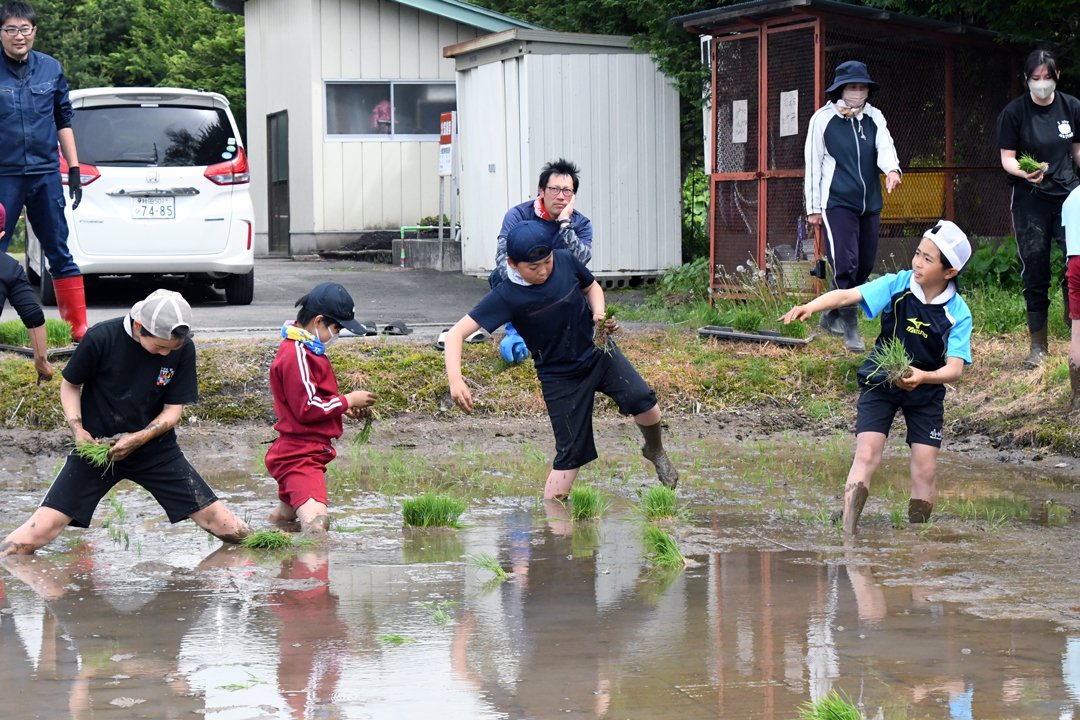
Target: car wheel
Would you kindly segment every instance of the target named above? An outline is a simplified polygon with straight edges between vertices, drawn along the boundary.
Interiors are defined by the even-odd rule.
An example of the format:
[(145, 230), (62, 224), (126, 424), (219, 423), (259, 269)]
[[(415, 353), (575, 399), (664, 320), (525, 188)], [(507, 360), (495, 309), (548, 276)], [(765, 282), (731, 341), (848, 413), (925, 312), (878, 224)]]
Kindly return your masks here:
[(247, 273), (230, 275), (227, 279), (225, 285), (226, 299), (228, 304), (233, 305), (246, 305), (252, 303), (254, 292), (254, 268)]
[(57, 306), (55, 290), (51, 274), (48, 269), (44, 254), (42, 254), (39, 273), (40, 279), (40, 293), (42, 305), (49, 306)]

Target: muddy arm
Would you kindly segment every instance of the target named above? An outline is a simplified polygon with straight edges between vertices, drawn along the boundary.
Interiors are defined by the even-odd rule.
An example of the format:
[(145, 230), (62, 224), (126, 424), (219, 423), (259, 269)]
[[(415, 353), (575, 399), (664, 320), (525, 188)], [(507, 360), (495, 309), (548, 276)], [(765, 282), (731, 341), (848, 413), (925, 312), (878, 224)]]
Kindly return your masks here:
[(81, 414), (81, 385), (75, 385), (64, 379), (61, 384), (60, 397), (65, 418), (72, 432), (74, 440), (94, 442), (94, 438), (83, 428)]
[(177, 425), (182, 414), (184, 405), (173, 405), (166, 404), (161, 412), (147, 427), (140, 431), (122, 436), (113, 446), (109, 453), (109, 457), (114, 461), (122, 460), (135, 450), (153, 439), (160, 436)]

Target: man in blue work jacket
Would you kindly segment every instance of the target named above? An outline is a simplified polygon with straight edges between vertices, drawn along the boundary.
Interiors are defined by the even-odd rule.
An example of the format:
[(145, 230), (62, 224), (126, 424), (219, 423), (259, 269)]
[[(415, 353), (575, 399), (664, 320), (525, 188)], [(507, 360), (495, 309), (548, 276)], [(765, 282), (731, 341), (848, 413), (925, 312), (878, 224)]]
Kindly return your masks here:
[(60, 64), (52, 57), (32, 50), (37, 27), (35, 10), (25, 2), (12, 1), (0, 6), (0, 43), (3, 49), (0, 64), (0, 203), (7, 208), (4, 239), (0, 241), (0, 251), (6, 251), (22, 207), (39, 240), (52, 276), (60, 315), (71, 324), (73, 339), (78, 342), (86, 331), (85, 297), (81, 272), (67, 248), (68, 228), (64, 214), (65, 201), (58, 154), (58, 142), (69, 167), (68, 182), (74, 210), (81, 200), (81, 177), (71, 122), (73, 111), (68, 94), (68, 85)]

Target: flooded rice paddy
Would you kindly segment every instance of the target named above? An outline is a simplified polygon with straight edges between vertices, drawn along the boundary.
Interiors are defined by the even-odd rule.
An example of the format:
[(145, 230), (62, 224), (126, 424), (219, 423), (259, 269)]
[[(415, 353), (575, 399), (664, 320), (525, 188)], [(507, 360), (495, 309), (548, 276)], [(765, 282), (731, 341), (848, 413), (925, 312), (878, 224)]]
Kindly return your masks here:
[[(424, 718), (795, 718), (801, 705), (838, 688), (855, 700), (868, 718), (1073, 718), (1080, 710), (1080, 537), (1072, 508), (1080, 507), (1080, 491), (1066, 472), (1010, 466), (957, 454), (943, 453), (937, 520), (921, 529), (894, 522), (893, 511), (906, 503), (906, 450), (891, 445), (856, 539), (841, 539), (826, 519), (837, 504), (851, 452), (850, 438), (790, 438), (726, 443), (679, 439), (684, 517), (663, 523), (692, 562), (684, 571), (653, 568), (643, 556), (637, 490), (655, 483), (627, 435), (612, 440), (583, 478), (605, 492), (613, 506), (601, 520), (571, 522), (565, 507), (538, 499), (544, 452), (526, 443), (510, 454), (465, 444), (435, 453), (419, 448), (363, 447), (344, 451), (331, 480), (334, 531), (320, 544), (284, 554), (225, 547), (188, 522), (171, 527), (147, 493), (125, 482), (99, 508), (92, 529), (70, 531), (36, 557), (8, 560), (0, 574), (0, 661), (5, 717)], [(257, 449), (250, 457), (205, 457), (197, 463), (225, 502), (263, 528), (277, 488), (260, 468)], [(54, 459), (9, 462), (0, 474), (3, 533), (20, 521), (42, 496)], [(469, 500), (469, 508), (458, 531), (404, 530), (400, 518), (400, 497), (438, 488)], [(474, 561), (487, 552), (511, 575), (502, 583)]]

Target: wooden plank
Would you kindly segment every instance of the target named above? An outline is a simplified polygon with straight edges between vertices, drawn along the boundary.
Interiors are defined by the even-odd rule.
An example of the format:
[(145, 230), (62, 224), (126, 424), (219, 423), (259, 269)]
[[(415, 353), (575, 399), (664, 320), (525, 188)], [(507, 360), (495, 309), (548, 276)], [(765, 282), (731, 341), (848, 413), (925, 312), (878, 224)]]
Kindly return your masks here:
[(398, 47), (399, 37), (399, 14), (402, 6), (388, 0), (382, 0), (379, 5), (380, 77), (384, 79), (395, 79), (400, 77), (400, 56)]
[(362, 177), (363, 187), (362, 195), (364, 199), (364, 227), (369, 228), (380, 228), (384, 226), (383, 203), (382, 152), (381, 148), (384, 143), (361, 143), (363, 159), (363, 173)]
[(320, 24), (318, 41), (321, 53), (321, 78), (341, 78), (341, 21), (339, 0), (319, 0)]
[(361, 42), (361, 29), (360, 0), (340, 0), (340, 34), (341, 38), (340, 43), (341, 58), (340, 63), (340, 78), (362, 78), (362, 67), (360, 46)]
[(358, 230), (365, 229), (364, 216), (365, 200), (363, 180), (364, 175), (363, 160), (363, 146), (370, 143), (349, 142), (342, 144), (342, 194), (344, 206), (343, 217), (343, 230)]
[(322, 201), (322, 231), (337, 231), (345, 229), (343, 218), (343, 209), (344, 203), (343, 194), (342, 149), (343, 142), (323, 142), (322, 147), (323, 162), (322, 167), (323, 186)]
[(378, 144), (381, 153), (382, 165), (382, 206), (383, 226), (389, 228), (399, 227), (404, 224), (402, 220), (402, 162), (401, 143), (393, 142), (383, 142)]
[(430, 13), (420, 11), (418, 19), (419, 41), (419, 77), (423, 79), (436, 79), (440, 77), (440, 65), (442, 60), (441, 47), (439, 43), (439, 17)]
[(399, 72), (398, 77), (404, 79), (417, 79), (421, 76), (419, 72), (420, 62), (419, 35), (419, 10), (405, 5), (399, 5)]
[(381, 51), (380, 26), (380, 4), (379, 0), (359, 0), (360, 18), (360, 48), (361, 68), (360, 77), (364, 79), (377, 79), (381, 77), (380, 62)]

